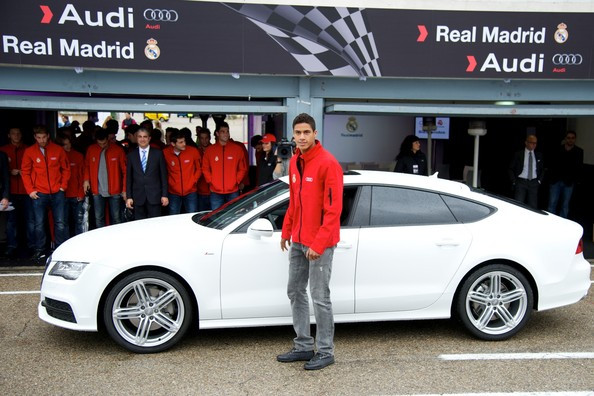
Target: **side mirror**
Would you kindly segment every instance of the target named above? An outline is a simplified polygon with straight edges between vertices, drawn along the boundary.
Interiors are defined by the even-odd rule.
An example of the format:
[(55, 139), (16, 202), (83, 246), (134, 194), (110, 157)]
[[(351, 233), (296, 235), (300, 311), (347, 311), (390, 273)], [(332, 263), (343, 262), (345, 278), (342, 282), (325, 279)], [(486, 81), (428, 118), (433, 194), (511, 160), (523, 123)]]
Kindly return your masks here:
[(260, 218), (251, 223), (248, 228), (247, 233), (248, 237), (258, 240), (262, 237), (272, 237), (274, 229), (272, 223), (268, 219)]

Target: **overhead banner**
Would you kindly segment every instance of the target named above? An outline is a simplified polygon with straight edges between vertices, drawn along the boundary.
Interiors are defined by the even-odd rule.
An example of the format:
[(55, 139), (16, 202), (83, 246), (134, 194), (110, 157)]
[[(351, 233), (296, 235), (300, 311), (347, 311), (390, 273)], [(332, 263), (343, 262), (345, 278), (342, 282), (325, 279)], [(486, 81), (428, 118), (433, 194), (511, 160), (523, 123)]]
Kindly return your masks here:
[(591, 29), (594, 14), (576, 13), (530, 13), (377, 9), (176, 1), (78, 1), (21, 0), (3, 2), (0, 6), (0, 64), (156, 71), (282, 75), (320, 75), (366, 77), (572, 79), (594, 79), (594, 36)]

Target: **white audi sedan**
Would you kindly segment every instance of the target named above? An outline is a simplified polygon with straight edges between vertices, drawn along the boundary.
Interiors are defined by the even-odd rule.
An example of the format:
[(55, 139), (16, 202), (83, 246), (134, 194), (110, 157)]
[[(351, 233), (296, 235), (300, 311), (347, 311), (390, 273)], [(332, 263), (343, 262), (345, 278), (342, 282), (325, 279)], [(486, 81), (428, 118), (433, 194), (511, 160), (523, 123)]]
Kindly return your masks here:
[[(340, 239), (335, 251), (330, 288), (336, 322), (412, 320), (457, 317), (474, 336), (487, 340), (503, 340), (512, 336), (525, 326), (533, 311), (540, 311), (575, 303), (585, 297), (590, 286), (590, 264), (583, 258), (580, 225), (548, 213), (529, 209), (512, 202), (472, 190), (464, 184), (430, 177), (385, 172), (353, 171), (345, 173)], [(292, 323), (289, 301), (286, 294), (288, 274), (288, 253), (280, 250), (280, 232), (289, 197), (287, 178), (266, 185), (212, 212), (171, 216), (132, 222), (94, 230), (72, 238), (56, 249), (48, 262), (42, 283), (38, 316), (46, 322), (72, 330), (97, 331), (104, 328), (117, 343), (136, 353), (160, 352), (174, 346), (191, 327), (211, 328), (288, 325)]]

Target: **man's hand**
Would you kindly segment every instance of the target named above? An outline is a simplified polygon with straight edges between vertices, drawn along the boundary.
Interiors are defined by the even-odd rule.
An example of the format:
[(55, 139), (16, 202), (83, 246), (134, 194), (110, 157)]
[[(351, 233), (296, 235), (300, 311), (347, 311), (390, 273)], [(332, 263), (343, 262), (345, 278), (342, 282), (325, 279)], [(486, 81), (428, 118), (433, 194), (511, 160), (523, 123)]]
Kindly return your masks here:
[(162, 206), (166, 207), (169, 203), (169, 201), (168, 197), (161, 197), (161, 202)]
[(90, 189), (90, 182), (86, 180), (83, 183), (83, 189), (85, 193), (89, 191)]
[(2, 209), (3, 210), (7, 208), (9, 204), (9, 200), (7, 198), (3, 198), (0, 202), (0, 206)]
[(12, 169), (11, 171), (11, 175), (16, 176), (20, 174), (20, 170), (18, 169)]
[(319, 259), (322, 256), (310, 248), (308, 248), (308, 250), (306, 253), (306, 258), (311, 261)]
[(134, 199), (130, 198), (126, 200), (126, 208), (131, 209), (133, 209), (133, 200)]
[(288, 246), (292, 245), (291, 244), (290, 240), (281, 238), (280, 244), (281, 250), (282, 251), (288, 250)]
[(29, 195), (31, 199), (35, 200), (39, 198), (38, 193), (37, 195), (37, 191), (34, 191), (29, 194)]

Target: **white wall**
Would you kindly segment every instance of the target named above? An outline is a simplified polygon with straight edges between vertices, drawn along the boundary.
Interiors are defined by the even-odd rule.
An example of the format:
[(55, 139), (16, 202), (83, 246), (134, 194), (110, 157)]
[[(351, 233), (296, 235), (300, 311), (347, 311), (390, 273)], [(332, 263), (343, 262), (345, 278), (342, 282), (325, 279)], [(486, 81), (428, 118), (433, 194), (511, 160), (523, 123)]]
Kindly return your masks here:
[[(414, 117), (404, 116), (363, 116), (335, 115), (329, 114), (324, 117), (322, 145), (333, 154), (339, 162), (392, 162), (398, 153), (401, 143), (405, 136), (414, 133)], [(356, 128), (352, 132), (346, 129), (350, 121), (351, 126), (356, 124)]]

